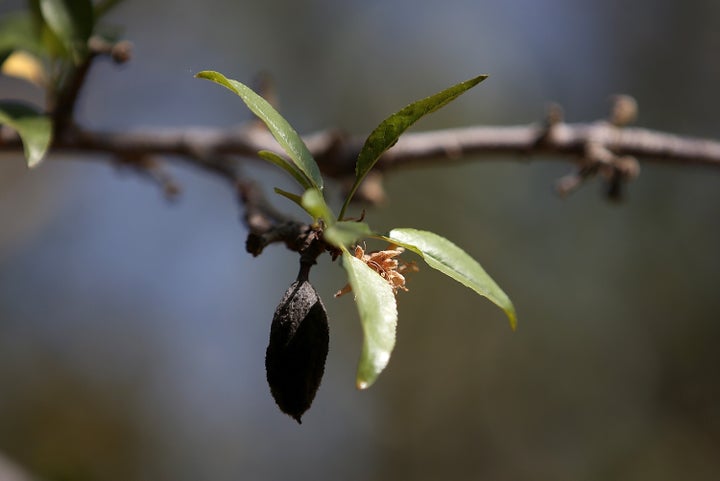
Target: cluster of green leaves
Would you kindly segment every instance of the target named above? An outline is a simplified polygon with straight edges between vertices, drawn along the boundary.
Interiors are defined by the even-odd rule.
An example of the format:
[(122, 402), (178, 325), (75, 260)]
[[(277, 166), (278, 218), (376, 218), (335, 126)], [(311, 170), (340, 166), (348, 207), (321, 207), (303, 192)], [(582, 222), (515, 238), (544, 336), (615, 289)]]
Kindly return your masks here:
[(276, 188), (276, 192), (296, 203), (310, 215), (315, 223), (323, 227), (323, 240), (342, 251), (342, 262), (355, 298), (364, 334), (364, 341), (356, 379), (357, 386), (362, 389), (370, 386), (386, 366), (395, 344), (398, 315), (395, 295), (391, 285), (364, 262), (351, 254), (348, 248), (365, 238), (376, 238), (401, 246), (417, 254), (431, 267), (438, 270), (492, 301), (505, 312), (513, 329), (516, 325), (516, 313), (509, 298), (475, 260), (459, 247), (436, 233), (409, 228), (395, 228), (386, 233), (374, 232), (367, 223), (345, 220), (345, 213), (356, 190), (384, 152), (394, 145), (402, 133), (419, 119), (445, 105), (486, 78), (479, 76), (453, 86), (427, 98), (415, 102), (386, 118), (368, 137), (357, 158), (354, 183), (343, 205), (339, 215), (335, 216), (323, 196), (323, 180), (318, 166), (301, 138), (291, 126), (265, 99), (243, 84), (214, 71), (202, 71), (196, 77), (213, 81), (227, 88), (239, 96), (253, 113), (263, 121), (287, 156), (267, 151), (258, 152), (260, 157), (280, 167), (296, 180), (303, 192), (293, 194)]
[[(0, 22), (0, 64), (3, 74), (18, 77), (33, 83), (42, 88), (50, 95), (55, 95), (63, 89), (74, 68), (86, 60), (89, 54), (88, 41), (91, 35), (98, 33), (98, 20), (120, 0), (103, 0), (95, 4), (90, 0), (29, 0), (27, 9), (7, 14)], [(51, 117), (36, 106), (12, 100), (1, 99), (0, 104), (0, 123), (17, 131), (24, 145), (25, 156), (30, 167), (36, 166), (43, 159), (51, 142), (53, 129)]]

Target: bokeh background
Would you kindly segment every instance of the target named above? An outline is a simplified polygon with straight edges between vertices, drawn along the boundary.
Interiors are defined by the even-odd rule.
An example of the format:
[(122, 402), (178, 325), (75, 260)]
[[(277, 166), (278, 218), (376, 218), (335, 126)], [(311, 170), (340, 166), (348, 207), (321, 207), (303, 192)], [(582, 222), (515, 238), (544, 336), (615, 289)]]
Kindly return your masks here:
[[(521, 324), (514, 334), (497, 308), (428, 268), (411, 277), (410, 292), (400, 294), (398, 344), (388, 369), (369, 391), (357, 392), (353, 383), (362, 335), (351, 298), (332, 299), (331, 294), (344, 284), (341, 270), (326, 258), (311, 275), (331, 315), (331, 348), (324, 382), (301, 427), (277, 410), (266, 386), (263, 363), (272, 312), (297, 271), (297, 257), (278, 246), (255, 259), (245, 252), (239, 205), (227, 185), (209, 174), (173, 163), (172, 172), (184, 190), (178, 202), (167, 202), (156, 186), (107, 162), (54, 158), (30, 172), (20, 157), (4, 154), (0, 163), (0, 453), (46, 480), (409, 480), (720, 480), (720, 173), (710, 169), (646, 164), (622, 205), (608, 203), (595, 182), (563, 201), (552, 193), (553, 182), (571, 167), (553, 158), (499, 159), (446, 168), (438, 166), (393, 173), (386, 180), (388, 202), (367, 214), (375, 227), (413, 226), (442, 233), (478, 258), (515, 302)], [(569, 122), (606, 117), (612, 93), (630, 93), (640, 102), (640, 125), (690, 135), (720, 138), (720, 3), (715, 0), (599, 0), (253, 1), (127, 0), (109, 16), (135, 45), (133, 61), (121, 68), (102, 62), (94, 67), (79, 107), (79, 121), (98, 129), (232, 124), (251, 118), (240, 102), (222, 89), (192, 77), (207, 67), (249, 82), (260, 70), (272, 73), (284, 115), (303, 133), (335, 125), (361, 135), (402, 105), (478, 73), (490, 73), (490, 79), (417, 127), (423, 129), (478, 124), (522, 124), (541, 120), (548, 101), (563, 104)], [(247, 170), (267, 188), (289, 185), (281, 173), (254, 163)], [(1, 97), (39, 98), (31, 88), (11, 79), (0, 79)], [(21, 1), (4, 1), (0, 13), (22, 6)], [(289, 203), (278, 197), (275, 204), (300, 216)]]

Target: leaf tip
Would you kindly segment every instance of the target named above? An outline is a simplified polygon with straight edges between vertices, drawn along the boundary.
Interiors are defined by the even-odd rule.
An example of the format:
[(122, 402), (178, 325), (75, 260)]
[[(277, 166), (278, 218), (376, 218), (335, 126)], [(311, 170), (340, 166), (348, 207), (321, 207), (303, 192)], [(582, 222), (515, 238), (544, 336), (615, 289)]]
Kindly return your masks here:
[[(356, 380), (356, 388), (359, 390), (365, 390), (371, 387), (376, 381), (380, 374), (383, 370), (385, 366), (376, 366), (374, 372), (365, 371), (361, 365), (358, 369)], [(389, 360), (389, 353), (387, 357)]]
[(511, 306), (511, 309), (507, 310), (506, 313), (508, 317), (511, 329), (514, 333), (517, 329), (517, 316), (515, 310)]
[(481, 74), (467, 81), (465, 85), (470, 84), (470, 88), (474, 87), (475, 86), (485, 80), (490, 76), (486, 74)]
[(31, 156), (27, 158), (27, 165), (29, 169), (34, 169), (38, 167), (42, 162), (44, 158), (44, 154), (40, 156)]

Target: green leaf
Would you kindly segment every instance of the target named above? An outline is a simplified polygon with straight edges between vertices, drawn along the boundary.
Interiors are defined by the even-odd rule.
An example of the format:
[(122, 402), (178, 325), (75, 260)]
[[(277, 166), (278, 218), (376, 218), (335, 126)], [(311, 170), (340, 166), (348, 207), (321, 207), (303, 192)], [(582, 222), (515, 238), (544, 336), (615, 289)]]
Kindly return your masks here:
[(412, 250), (421, 256), (429, 266), (440, 271), (493, 302), (505, 312), (510, 322), (511, 328), (515, 330), (517, 322), (515, 309), (509, 298), (485, 271), (477, 261), (460, 248), (445, 238), (434, 233), (410, 228), (398, 228), (391, 231), (388, 236), (389, 241)]
[(33, 24), (34, 30), (41, 44), (46, 56), (52, 61), (59, 58), (70, 58), (72, 53), (61, 39), (50, 27), (44, 18), (41, 9), (41, 0), (28, 0), (29, 7), (29, 11)]
[(350, 285), (354, 294), (364, 334), (363, 346), (357, 373), (356, 384), (359, 389), (364, 389), (371, 386), (388, 363), (395, 344), (397, 323), (397, 314), (396, 299), (390, 284), (361, 260), (343, 251), (343, 266), (347, 272)]
[(319, 219), (330, 219), (329, 221), (325, 221), (326, 225), (330, 225), (334, 219), (332, 213), (326, 204), (322, 195), (317, 189), (312, 188), (308, 190), (301, 196), (276, 187), (273, 190), (278, 194), (288, 199), (296, 204), (305, 211), (316, 221)]
[(487, 78), (487, 75), (481, 75), (472, 79), (462, 82), (429, 97), (414, 102), (388, 117), (378, 125), (366, 140), (358, 156), (356, 164), (356, 179), (347, 197), (340, 214), (341, 221), (351, 199), (364, 178), (374, 166), (381, 155), (396, 143), (401, 134), (422, 117), (435, 111), (449, 103), (463, 93)]
[(39, 57), (45, 53), (40, 34), (40, 30), (32, 15), (26, 11), (7, 13), (0, 23), (0, 55), (4, 56), (16, 50), (24, 50), (33, 54)]
[(324, 230), (323, 238), (331, 244), (337, 247), (347, 247), (357, 242), (358, 240), (372, 236), (373, 234), (368, 224), (363, 222), (349, 221), (339, 221)]
[(328, 227), (334, 222), (334, 217), (331, 210), (327, 205), (321, 192), (318, 189), (312, 188), (305, 191), (305, 192), (302, 196), (301, 205), (316, 221), (322, 219)]
[(52, 124), (50, 118), (38, 112), (29, 106), (19, 103), (7, 101), (0, 101), (0, 124), (4, 124), (12, 128), (17, 131), (23, 143), (25, 155), (29, 167), (33, 167), (39, 164), (46, 152), (50, 144), (52, 135)]
[(258, 156), (263, 159), (268, 161), (284, 170), (288, 173), (305, 189), (313, 187), (310, 181), (291, 163), (281, 156), (271, 151), (263, 150), (258, 152)]
[(273, 136), (285, 151), (295, 165), (307, 178), (315, 188), (322, 190), (323, 182), (319, 169), (311, 154), (299, 135), (285, 119), (263, 98), (248, 87), (238, 81), (227, 78), (218, 72), (210, 71), (201, 71), (195, 77), (213, 81), (227, 88), (239, 96), (253, 113), (264, 122)]
[(87, 43), (93, 31), (94, 23), (94, 9), (91, 0), (39, 0), (40, 11), (47, 25), (60, 40), (67, 50), (71, 52), (76, 63), (82, 61), (88, 53)]
[(284, 190), (276, 187), (274, 189), (275, 193), (276, 193), (290, 200), (296, 204), (300, 207), (304, 209), (303, 205), (302, 204), (302, 198), (301, 196)]

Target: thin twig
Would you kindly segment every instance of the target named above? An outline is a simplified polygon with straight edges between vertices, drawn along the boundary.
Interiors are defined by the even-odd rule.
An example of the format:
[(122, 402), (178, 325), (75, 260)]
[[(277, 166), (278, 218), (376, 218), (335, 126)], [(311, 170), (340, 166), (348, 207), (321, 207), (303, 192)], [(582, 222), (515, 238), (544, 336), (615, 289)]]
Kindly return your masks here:
[(99, 37), (91, 37), (88, 42), (88, 54), (79, 64), (68, 69), (66, 76), (62, 78), (55, 94), (49, 96), (47, 110), (52, 113), (54, 132), (55, 137), (61, 137), (65, 130), (73, 126), (75, 108), (91, 67), (99, 56), (109, 56), (117, 63), (123, 63), (129, 60), (131, 47), (129, 42), (123, 41), (116, 43), (110, 43)]
[[(502, 156), (513, 156), (527, 160), (528, 155), (576, 162), (585, 155), (586, 145), (591, 142), (607, 149), (617, 156), (631, 156), (647, 163), (662, 163), (689, 166), (706, 166), (720, 168), (720, 141), (687, 137), (647, 129), (627, 127), (621, 128), (604, 121), (594, 123), (558, 124), (554, 126), (552, 135), (544, 136), (546, 129), (543, 125), (507, 126), (480, 126), (422, 132), (410, 132), (401, 137), (395, 146), (383, 155), (377, 165), (380, 170), (391, 170), (425, 164), (444, 164)], [(145, 129), (141, 131), (111, 132), (79, 130), (55, 140), (52, 151), (57, 154), (81, 154), (104, 153), (116, 155), (136, 154), (184, 156), (190, 159), (197, 150), (252, 157), (261, 149), (280, 150), (270, 134), (252, 123), (232, 129), (217, 129), (202, 127), (191, 127), (179, 129)], [(308, 135), (304, 139), (326, 175), (338, 178), (353, 175), (355, 159), (365, 139), (358, 137), (343, 137), (334, 130), (327, 130)], [(0, 132), (0, 151), (22, 152), (20, 139), (10, 129)]]
[[(377, 163), (377, 172), (388, 171), (422, 165), (453, 165), (458, 162), (476, 161), (504, 156), (527, 160), (532, 156), (569, 161), (577, 166), (578, 171), (563, 178), (557, 184), (558, 191), (564, 195), (579, 187), (586, 180), (597, 175), (606, 178), (608, 198), (620, 198), (623, 184), (639, 175), (640, 163), (659, 163), (720, 168), (720, 141), (692, 138), (647, 129), (624, 127), (625, 120), (632, 119), (633, 109), (614, 110), (610, 120), (591, 123), (564, 123), (560, 109), (556, 108), (545, 123), (520, 126), (479, 126), (423, 132), (406, 133)], [(246, 249), (256, 256), (270, 243), (283, 242), (292, 250), (302, 252), (312, 232), (312, 227), (285, 217), (274, 209), (255, 184), (238, 174), (239, 158), (256, 158), (259, 150), (281, 151), (269, 132), (254, 121), (229, 129), (197, 127), (116, 132), (93, 131), (74, 127), (61, 131), (52, 146), (53, 159), (83, 158), (98, 159), (97, 154), (108, 154), (108, 159), (137, 159), (162, 157), (181, 161), (211, 172), (228, 180), (236, 187), (244, 207), (243, 219), (249, 230)], [(325, 175), (344, 181), (353, 177), (355, 160), (364, 142), (364, 138), (348, 136), (333, 128), (308, 135), (304, 139)], [(20, 153), (23, 149), (19, 137), (8, 128), (0, 131), (0, 151)], [(626, 107), (634, 107), (623, 97)]]

